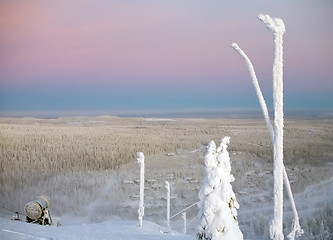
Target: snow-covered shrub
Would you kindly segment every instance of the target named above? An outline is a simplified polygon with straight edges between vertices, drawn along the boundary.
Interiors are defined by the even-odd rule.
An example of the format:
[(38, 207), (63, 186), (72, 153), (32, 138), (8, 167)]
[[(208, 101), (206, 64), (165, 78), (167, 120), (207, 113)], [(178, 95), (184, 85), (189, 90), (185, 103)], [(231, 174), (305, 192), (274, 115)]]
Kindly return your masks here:
[(197, 238), (200, 240), (237, 239), (243, 239), (243, 236), (239, 228), (237, 218), (237, 210), (239, 207), (236, 197), (232, 189), (231, 183), (235, 180), (231, 173), (231, 168), (229, 154), (227, 150), (227, 145), (230, 141), (230, 137), (226, 137), (222, 139), (220, 146), (216, 148), (216, 145), (214, 141), (209, 142), (205, 156), (205, 175), (202, 186), (199, 193), (199, 197), (200, 201), (198, 205), (200, 210), (199, 211), (200, 224), (197, 230)]

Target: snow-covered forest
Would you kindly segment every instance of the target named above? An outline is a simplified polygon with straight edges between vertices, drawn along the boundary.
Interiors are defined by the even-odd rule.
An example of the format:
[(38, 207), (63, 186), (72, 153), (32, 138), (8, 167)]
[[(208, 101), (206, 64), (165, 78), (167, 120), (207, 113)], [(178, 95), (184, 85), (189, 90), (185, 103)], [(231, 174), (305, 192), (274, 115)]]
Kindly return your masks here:
[[(19, 232), (20, 228), (34, 236), (34, 232), (44, 232), (40, 236), (52, 236), (56, 239), (61, 239), (61, 231), (74, 231), (75, 227), (104, 228), (113, 221), (118, 221), (131, 224), (131, 228), (138, 227), (139, 186), (140, 170), (136, 158), (136, 153), (141, 150), (145, 155), (145, 211), (143, 228), (145, 232), (145, 221), (157, 223), (149, 230), (167, 232), (166, 203), (167, 192), (165, 186), (165, 180), (170, 183), (171, 196), (170, 203), (171, 216), (199, 201), (198, 195), (204, 176), (204, 155), (208, 144), (212, 139), (218, 144), (223, 136), (230, 136), (229, 150), (231, 165), (231, 172), (235, 178), (232, 186), (240, 207), (238, 211), (238, 222), (245, 239), (269, 239), (269, 222), (272, 216), (273, 157), (271, 140), (262, 117), (247, 119), (224, 118), (208, 119), (155, 119), (104, 117), (88, 118), (78, 117), (74, 118), (42, 119), (0, 119), (1, 190), (0, 207), (6, 207), (0, 210), (1, 224), (0, 235), (16, 238), (17, 234), (1, 231), (5, 229)], [(301, 239), (317, 239), (332, 233), (332, 191), (333, 123), (331, 118), (301, 119), (287, 119), (285, 125), (284, 161), (296, 202), (302, 228), (305, 232)], [(43, 226), (28, 227), (9, 220), (13, 214), (5, 209), (24, 213), (24, 204), (41, 195), (47, 195), (51, 198), (50, 210), (53, 217), (61, 219), (62, 226), (56, 230)], [(198, 224), (198, 208), (194, 206), (187, 210), (187, 233), (190, 239), (195, 239), (195, 229)], [(292, 210), (286, 198), (284, 208), (285, 234), (289, 233), (292, 220)], [(171, 219), (171, 229), (179, 232), (183, 232), (183, 221), (180, 215)], [(176, 239), (167, 234), (160, 233), (168, 239)]]

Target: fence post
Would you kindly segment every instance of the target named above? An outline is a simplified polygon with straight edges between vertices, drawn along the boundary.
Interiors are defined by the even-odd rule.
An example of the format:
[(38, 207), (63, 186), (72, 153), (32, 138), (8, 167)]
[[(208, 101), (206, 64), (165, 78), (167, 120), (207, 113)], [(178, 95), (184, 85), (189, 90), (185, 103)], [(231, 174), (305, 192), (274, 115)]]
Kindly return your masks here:
[(184, 222), (183, 232), (186, 236), (186, 229), (187, 225), (186, 220), (186, 212), (182, 212), (182, 218)]
[(140, 228), (142, 227), (142, 223), (144, 214), (144, 154), (141, 152), (137, 152), (137, 160), (140, 166), (140, 197), (138, 213), (139, 222), (139, 226)]
[(168, 181), (165, 181), (165, 186), (167, 190), (167, 226), (169, 230), (171, 229), (170, 224), (170, 185)]

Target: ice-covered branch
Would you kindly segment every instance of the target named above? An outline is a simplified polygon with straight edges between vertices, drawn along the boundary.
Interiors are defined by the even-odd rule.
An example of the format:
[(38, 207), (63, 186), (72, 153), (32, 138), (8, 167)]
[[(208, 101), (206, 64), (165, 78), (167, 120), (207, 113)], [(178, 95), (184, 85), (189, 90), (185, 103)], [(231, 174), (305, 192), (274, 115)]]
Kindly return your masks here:
[(285, 168), (284, 166), (283, 173), (287, 191), (289, 198), (290, 199), (294, 217), (292, 227), (292, 229), (290, 233), (287, 237), (291, 240), (294, 240), (296, 236), (297, 237), (301, 236), (304, 232), (304, 231), (301, 227), (299, 221), (299, 219), (295, 203), (292, 193), (289, 180), (286, 172)]
[(243, 58), (247, 64), (249, 69), (254, 87), (259, 100), (270, 135), (273, 144), (274, 158), (274, 217), (270, 229), (272, 239), (283, 239), (283, 179), (285, 181), (287, 192), (291, 201), (294, 217), (292, 232), (288, 236), (288, 238), (293, 239), (297, 236), (302, 235), (303, 231), (300, 227), (299, 220), (294, 200), (292, 194), (287, 174), (283, 162), (283, 129), (284, 125), (283, 106), (283, 35), (285, 32), (285, 25), (281, 18), (272, 18), (268, 15), (261, 14), (257, 16), (273, 33), (275, 46), (273, 70), (273, 87), (274, 109), (274, 129), (269, 118), (267, 107), (261, 92), (255, 73), (252, 63), (246, 55), (235, 42), (231, 45)]
[[(261, 108), (264, 116), (267, 127), (271, 138), (272, 144), (274, 144), (274, 130), (270, 120), (266, 104), (258, 83), (258, 81), (255, 73), (254, 68), (250, 60), (242, 49), (235, 43), (233, 43), (232, 46), (240, 55), (245, 61), (248, 67), (249, 71), (251, 75), (253, 85), (260, 103)], [(303, 232), (303, 231), (300, 226), (296, 207), (292, 193), (289, 180), (284, 165), (283, 167), (283, 174), (284, 182), (286, 186), (287, 193), (291, 202), (293, 212), (294, 216), (293, 230), (292, 231), (288, 236), (288, 238), (292, 239), (296, 236), (300, 236)]]
[(265, 102), (262, 92), (260, 89), (257, 78), (255, 73), (254, 68), (250, 60), (244, 52), (236, 43), (232, 43), (232, 45), (231, 45), (240, 55), (245, 61), (248, 67), (252, 80), (253, 85), (255, 89), (257, 97), (258, 97), (259, 101), (265, 120), (267, 127), (269, 131), (272, 142), (274, 141), (274, 131), (271, 123), (270, 120), (266, 103)]

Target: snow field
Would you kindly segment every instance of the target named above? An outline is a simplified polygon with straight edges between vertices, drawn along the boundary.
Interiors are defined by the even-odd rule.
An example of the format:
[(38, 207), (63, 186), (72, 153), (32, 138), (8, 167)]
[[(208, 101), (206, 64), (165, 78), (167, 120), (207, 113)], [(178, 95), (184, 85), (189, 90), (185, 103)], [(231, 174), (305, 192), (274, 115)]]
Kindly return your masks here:
[(188, 236), (175, 232), (167, 233), (163, 233), (159, 225), (149, 222), (144, 221), (142, 228), (139, 227), (137, 221), (121, 221), (117, 220), (107, 221), (100, 223), (80, 224), (72, 225), (74, 224), (64, 225), (59, 227), (49, 226), (51, 227), (31, 224), (27, 224), (23, 222), (16, 222), (0, 218), (0, 235), (1, 239), (14, 239), (12, 240), (21, 239), (31, 240), (38, 239), (43, 240), (47, 239), (60, 240), (68, 239), (75, 240), (101, 240), (105, 239), (122, 240), (154, 240), (158, 239), (163, 240), (194, 240), (194, 236)]

